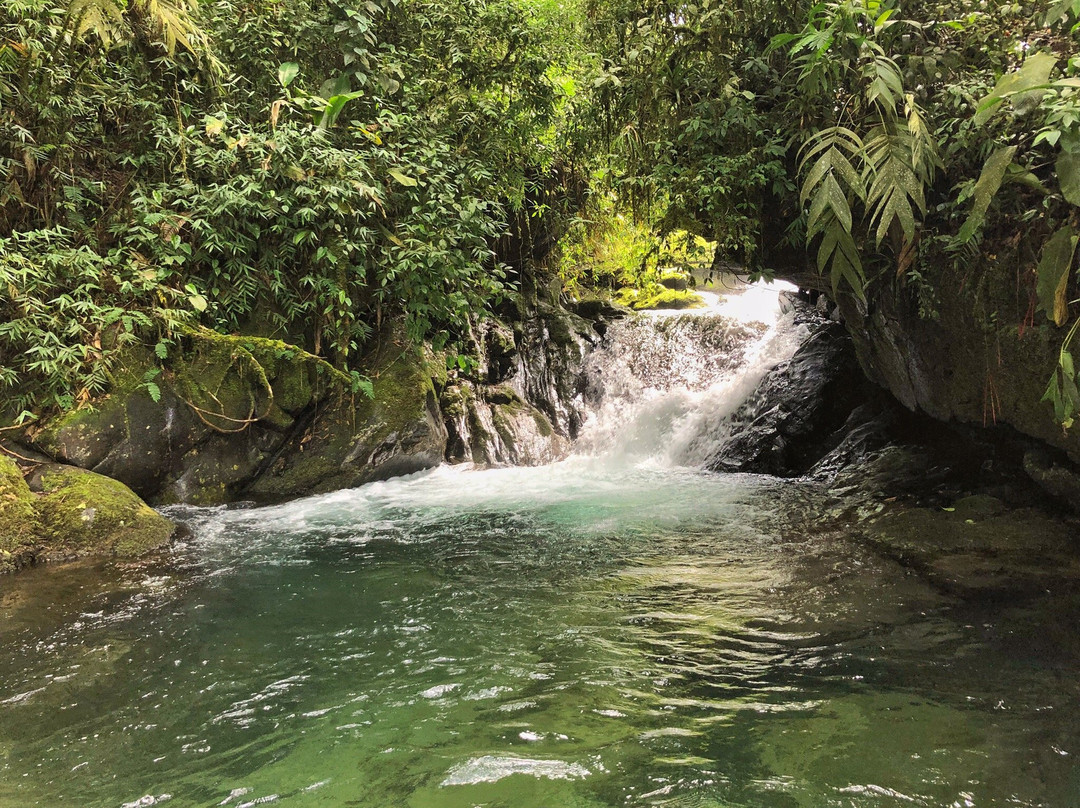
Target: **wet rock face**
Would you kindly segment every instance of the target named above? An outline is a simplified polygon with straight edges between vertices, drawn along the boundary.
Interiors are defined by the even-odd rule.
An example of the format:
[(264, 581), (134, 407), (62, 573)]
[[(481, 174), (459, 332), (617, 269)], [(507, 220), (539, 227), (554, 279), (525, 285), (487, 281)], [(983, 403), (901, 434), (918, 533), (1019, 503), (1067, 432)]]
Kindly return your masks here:
[(826, 320), (807, 309), (799, 313), (809, 330), (809, 336), (790, 360), (779, 365), (767, 374), (756, 391), (733, 416), (728, 427), (729, 433), (720, 450), (706, 465), (715, 471), (767, 473), (778, 476), (798, 476), (808, 471), (843, 440), (841, 429), (853, 411), (870, 396), (871, 390), (858, 366), (851, 341), (840, 324)]
[(853, 337), (859, 361), (869, 378), (889, 391), (903, 405), (945, 422), (952, 421), (980, 426), (1007, 425), (1028, 436), (1066, 452), (1074, 461), (1080, 461), (1080, 431), (1065, 432), (1054, 421), (1051, 406), (1041, 398), (1053, 371), (1066, 329), (1052, 325), (1039, 313), (1032, 324), (1022, 325), (1029, 307), (1028, 291), (1018, 284), (1015, 265), (1003, 259), (996, 264), (987, 263), (965, 276), (947, 276), (935, 283), (937, 317), (921, 317), (911, 289), (886, 284), (874, 290), (867, 304), (844, 297), (840, 304), (843, 319)]

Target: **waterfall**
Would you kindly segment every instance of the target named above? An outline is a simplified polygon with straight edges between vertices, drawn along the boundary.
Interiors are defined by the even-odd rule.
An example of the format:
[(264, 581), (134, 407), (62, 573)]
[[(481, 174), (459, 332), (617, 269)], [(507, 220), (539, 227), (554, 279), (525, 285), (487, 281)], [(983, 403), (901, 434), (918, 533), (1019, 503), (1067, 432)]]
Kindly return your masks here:
[(725, 439), (727, 421), (756, 388), (768, 371), (792, 356), (805, 336), (782, 296), (795, 288), (785, 283), (760, 283), (738, 287), (722, 294), (704, 291), (707, 307), (688, 311), (656, 311), (623, 320), (610, 327), (603, 343), (586, 358), (584, 368), (587, 414), (585, 423), (574, 453), (635, 465), (680, 466), (699, 467), (716, 454)]

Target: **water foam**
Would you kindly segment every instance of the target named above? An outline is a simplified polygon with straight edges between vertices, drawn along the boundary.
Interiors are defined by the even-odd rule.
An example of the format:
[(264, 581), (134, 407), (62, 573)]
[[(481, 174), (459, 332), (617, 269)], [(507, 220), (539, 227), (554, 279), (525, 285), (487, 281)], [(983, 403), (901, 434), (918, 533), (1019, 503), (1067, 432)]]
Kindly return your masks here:
[(685, 312), (662, 311), (617, 323), (610, 329), (604, 345), (589, 356), (586, 363), (587, 389), (592, 410), (575, 449), (580, 454), (606, 456), (611, 462), (666, 467), (699, 467), (716, 452), (723, 439), (725, 422), (753, 392), (769, 370), (792, 356), (805, 335), (782, 305), (781, 293), (794, 288), (787, 284), (756, 284), (740, 287), (723, 296), (705, 290), (706, 308)]

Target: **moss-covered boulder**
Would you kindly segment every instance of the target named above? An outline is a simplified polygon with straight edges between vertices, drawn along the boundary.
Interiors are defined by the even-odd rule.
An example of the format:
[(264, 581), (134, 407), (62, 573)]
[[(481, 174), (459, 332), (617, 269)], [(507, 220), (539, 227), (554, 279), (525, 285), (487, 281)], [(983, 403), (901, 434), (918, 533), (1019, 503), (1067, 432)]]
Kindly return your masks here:
[(31, 561), (40, 542), (40, 527), (35, 506), (36, 500), (16, 463), (5, 455), (0, 455), (0, 573), (12, 571)]
[(47, 465), (37, 469), (31, 479), (31, 487), (41, 492), (36, 502), (42, 548), (37, 557), (43, 560), (62, 560), (91, 555), (137, 556), (166, 544), (174, 532), (174, 524), (148, 506), (126, 486), (118, 481), (89, 471), (68, 466)]
[(167, 371), (154, 376), (153, 396), (145, 381), (154, 363), (147, 352), (131, 351), (113, 377), (111, 393), (83, 408), (53, 417), (31, 437), (34, 447), (58, 461), (98, 472), (123, 482), (139, 495), (155, 503), (191, 502), (201, 504), (217, 504), (235, 500), (249, 483), (257, 477), (291, 435), (307, 422), (310, 409), (331, 386), (326, 380), (334, 372), (325, 363), (281, 341), (260, 337), (242, 337), (199, 332), (183, 350), (170, 358)]

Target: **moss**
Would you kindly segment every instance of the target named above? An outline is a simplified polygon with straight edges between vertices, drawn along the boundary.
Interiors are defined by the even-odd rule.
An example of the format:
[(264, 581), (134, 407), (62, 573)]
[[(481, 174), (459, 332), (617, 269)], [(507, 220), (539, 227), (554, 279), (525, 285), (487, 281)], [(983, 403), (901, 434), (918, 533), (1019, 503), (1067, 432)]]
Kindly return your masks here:
[(663, 288), (662, 290), (648, 296), (635, 301), (633, 307), (637, 310), (701, 308), (705, 306), (705, 300), (695, 292)]
[(630, 307), (636, 310), (701, 308), (706, 305), (704, 299), (694, 291), (670, 289), (656, 283), (651, 283), (642, 289), (624, 287), (616, 293), (615, 300), (618, 304)]
[(677, 290), (686, 290), (692, 283), (690, 276), (685, 272), (679, 270), (669, 269), (661, 272), (658, 277), (657, 282), (662, 286), (668, 289)]
[(116, 480), (76, 468), (58, 466), (49, 468), (41, 472), (42, 495), (37, 503), (47, 557), (60, 558), (88, 555), (102, 555), (135, 556), (165, 544), (174, 532), (173, 524), (148, 506), (126, 486)]
[(40, 539), (39, 531), (40, 527), (35, 506), (35, 497), (29, 488), (16, 464), (6, 456), (0, 455), (0, 572), (6, 572), (19, 567), (34, 550)]

